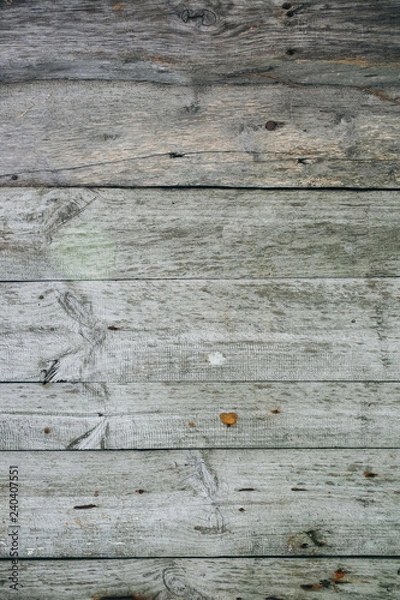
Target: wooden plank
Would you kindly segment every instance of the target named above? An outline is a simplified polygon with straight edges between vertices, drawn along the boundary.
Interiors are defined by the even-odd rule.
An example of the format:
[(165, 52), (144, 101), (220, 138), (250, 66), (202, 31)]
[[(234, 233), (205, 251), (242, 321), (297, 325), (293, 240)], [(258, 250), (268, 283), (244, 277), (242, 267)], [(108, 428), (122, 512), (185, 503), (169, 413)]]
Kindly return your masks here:
[[(254, 556), (375, 555), (390, 556), (400, 554), (399, 494), (400, 450), (230, 450), (199, 450), (87, 452), (6, 452), (0, 454), (0, 497), (3, 515), (0, 531), (0, 554), (2, 558), (9, 556), (11, 534), (18, 525), (18, 551), (21, 558), (102, 557), (189, 557)], [(14, 489), (9, 484), (9, 467), (18, 471), (18, 517), (8, 516), (6, 510)]]
[(400, 126), (399, 87), (379, 92), (372, 89), (302, 86), (294, 88), (288, 85), (256, 86), (218, 85), (202, 88), (118, 82), (76, 82), (61, 81), (11, 85), (0, 87), (0, 139), (4, 147), (0, 169), (0, 181), (3, 185), (168, 186), (343, 187), (399, 188), (400, 141), (397, 132)]
[(234, 80), (244, 83), (264, 82), (273, 83), (280, 79), (314, 83), (381, 85), (396, 81), (400, 58), (400, 47), (398, 33), (400, 6), (399, 0), (383, 0), (372, 2), (331, 0), (328, 4), (321, 0), (315, 0), (311, 3), (284, 3), (280, 0), (233, 0), (229, 1), (203, 0), (188, 4), (179, 0), (148, 0), (144, 2), (107, 2), (70, 0), (66, 3), (55, 3), (50, 0), (31, 0), (29, 4), (7, 0), (1, 4), (0, 41), (0, 68), (2, 81), (65, 78), (147, 81), (201, 85)]
[(3, 600), (15, 600), (17, 590), (19, 600), (107, 600), (162, 600), (184, 598), (200, 600), (264, 600), (306, 600), (315, 596), (309, 592), (319, 592), (315, 597), (325, 599), (336, 598), (339, 591), (345, 597), (354, 600), (391, 600), (400, 593), (399, 574), (399, 561), (387, 559), (319, 559), (268, 559), (264, 558), (232, 559), (151, 559), (100, 560), (88, 559), (84, 561), (25, 560), (19, 562), (18, 590), (9, 589), (10, 561), (0, 561), (0, 587)]
[[(384, 383), (285, 383), (227, 384), (157, 384), (153, 383), (121, 385), (105, 384), (7, 384), (0, 387), (1, 406), (0, 421), (0, 450), (61, 450), (217, 448), (387, 448), (399, 447), (400, 431), (400, 385)], [(224, 414), (235, 413), (237, 420), (234, 426), (227, 427), (223, 422)]]
[(400, 276), (400, 205), (397, 192), (373, 191), (297, 191), (198, 189), (68, 189), (0, 188), (0, 224), (2, 232), (2, 243), (0, 256), (0, 280), (28, 280), (156, 278), (204, 278), (321, 277)]
[(370, 278), (366, 279), (281, 279), (257, 281), (212, 281), (208, 280), (174, 281), (154, 281), (4, 283), (0, 285), (0, 379), (4, 382), (70, 381), (123, 383), (146, 381), (214, 381), (323, 380), (397, 381), (399, 377), (400, 332), (399, 325), (400, 281), (396, 278)]

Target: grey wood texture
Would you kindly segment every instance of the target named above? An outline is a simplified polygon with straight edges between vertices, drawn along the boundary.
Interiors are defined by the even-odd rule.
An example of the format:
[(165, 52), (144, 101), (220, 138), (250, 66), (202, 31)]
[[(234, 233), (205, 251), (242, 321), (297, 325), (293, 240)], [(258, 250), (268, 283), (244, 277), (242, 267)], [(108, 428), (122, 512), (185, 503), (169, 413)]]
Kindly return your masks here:
[[(3, 384), (0, 388), (0, 450), (105, 450), (128, 449), (219, 448), (383, 448), (398, 447), (400, 436), (400, 385), (384, 383), (297, 383), (285, 382), (259, 384), (220, 383), (210, 384), (158, 384), (154, 383), (122, 385), (104, 384)], [(235, 413), (238, 419), (234, 426), (227, 427), (219, 415)]]
[[(160, 559), (102, 560), (88, 559), (84, 561), (70, 560), (25, 560), (20, 562), (20, 579), (24, 586), (19, 593), (19, 598), (33, 600), (147, 600), (244, 600), (307, 600), (311, 598), (365, 600), (392, 600), (400, 594), (399, 560), (379, 559), (323, 558), (303, 559), (249, 558), (250, 559)], [(15, 600), (16, 592), (7, 588), (6, 579), (9, 575), (9, 561), (0, 561), (0, 588), (3, 600)]]
[[(19, 467), (19, 554), (20, 558), (143, 557), (291, 556), (340, 555), (392, 556), (400, 553), (400, 466), (400, 450), (235, 450), (197, 450), (86, 452), (9, 452), (0, 454), (0, 506), (7, 506), (9, 465)], [(0, 529), (0, 557), (7, 558), (9, 549), (8, 522), (4, 512)]]
[(110, 279), (147, 278), (216, 278), (230, 279), (270, 277), (400, 276), (400, 207), (398, 192), (378, 191), (330, 191), (210, 189), (65, 189), (0, 188), (0, 225), (1, 229), (0, 280)]
[(285, 3), (281, 0), (196, 0), (189, 3), (182, 0), (147, 0), (143, 2), (83, 1), (53, 2), (49, 0), (32, 0), (28, 3), (8, 0), (1, 3), (0, 42), (0, 69), (2, 81), (64, 78), (126, 80), (203, 85), (217, 82), (272, 83), (281, 80), (312, 83), (381, 85), (396, 82), (400, 59), (398, 28), (400, 20), (400, 3), (396, 0), (382, 0), (371, 2), (333, 0), (328, 3), (320, 0), (304, 3)]
[(397, 133), (400, 125), (399, 87), (385, 88), (385, 93), (369, 89), (315, 86), (290, 86), (282, 84), (267, 86), (216, 85), (203, 87), (103, 81), (83, 82), (55, 81), (4, 85), (0, 89), (0, 134), (2, 159), (0, 167), (0, 181), (3, 185), (112, 186), (136, 186), (341, 187), (399, 188), (400, 139)]
[(364, 279), (280, 279), (257, 281), (212, 281), (208, 280), (170, 281), (66, 282), (4, 283), (0, 284), (0, 378), (2, 382), (69, 381), (120, 383), (147, 381), (215, 381), (322, 380), (395, 381), (399, 380), (400, 340), (400, 281), (396, 278), (369, 278)]
[[(193, 0), (97, 1), (0, 0), (0, 600), (281, 600), (304, 600), (309, 597), (390, 600), (400, 595), (400, 511), (400, 324), (399, 137), (400, 0), (294, 3), (275, 0)], [(10, 590), (10, 548), (15, 546), (15, 484), (9, 485), (9, 465), (18, 465), (19, 591)]]

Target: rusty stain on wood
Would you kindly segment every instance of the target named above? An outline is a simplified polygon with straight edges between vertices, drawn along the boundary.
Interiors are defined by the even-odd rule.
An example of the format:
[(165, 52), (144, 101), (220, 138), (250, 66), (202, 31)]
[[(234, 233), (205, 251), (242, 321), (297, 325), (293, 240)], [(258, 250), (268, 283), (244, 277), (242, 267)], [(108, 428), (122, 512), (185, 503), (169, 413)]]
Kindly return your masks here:
[(238, 415), (234, 412), (231, 412), (227, 413), (221, 413), (220, 415), (220, 421), (228, 427), (230, 427), (236, 424), (238, 420)]

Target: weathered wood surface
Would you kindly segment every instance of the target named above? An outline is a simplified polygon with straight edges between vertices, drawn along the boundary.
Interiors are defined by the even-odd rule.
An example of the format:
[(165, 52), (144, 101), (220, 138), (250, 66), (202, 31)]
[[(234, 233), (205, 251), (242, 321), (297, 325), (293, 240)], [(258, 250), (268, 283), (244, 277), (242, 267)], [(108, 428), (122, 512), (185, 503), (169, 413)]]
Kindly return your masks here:
[[(18, 495), (19, 554), (21, 558), (99, 557), (175, 557), (348, 555), (391, 556), (400, 554), (400, 450), (234, 450), (224, 450), (77, 452), (8, 452), (0, 454), (0, 505), (6, 508), (9, 497), (9, 466), (18, 466)], [(4, 510), (0, 530), (0, 556), (8, 557), (10, 523)]]
[(188, 2), (177, 0), (147, 0), (143, 2), (107, 2), (72, 0), (54, 3), (50, 0), (33, 0), (28, 3), (6, 0), (1, 3), (0, 42), (0, 69), (2, 81), (64, 78), (126, 80), (203, 85), (217, 82), (272, 83), (280, 80), (313, 83), (381, 85), (396, 82), (400, 59), (398, 28), (400, 20), (400, 4), (398, 0), (381, 0), (373, 2), (331, 0), (328, 4), (322, 0), (305, 3), (285, 3), (281, 0), (199, 0)]
[(172, 281), (65, 282), (5, 283), (0, 284), (0, 378), (2, 382), (69, 381), (123, 383), (146, 381), (220, 381), (321, 380), (393, 381), (399, 380), (400, 340), (400, 281), (396, 278), (368, 278), (364, 279), (280, 279), (257, 281), (212, 281), (208, 280)]
[(297, 191), (198, 189), (64, 189), (0, 188), (0, 225), (1, 229), (0, 280), (110, 279), (147, 278), (228, 278), (232, 279), (269, 277), (400, 276), (400, 205), (398, 192), (378, 191)]
[[(392, 600), (400, 594), (399, 560), (379, 559), (320, 558), (306, 559), (272, 559), (264, 558), (232, 559), (166, 559), (100, 560), (88, 559), (84, 561), (66, 560), (25, 560), (20, 562), (20, 582), (25, 586), (18, 589), (18, 600), (133, 600), (237, 600), (307, 600), (313, 597), (327, 599), (340, 598), (356, 600)], [(17, 592), (9, 589), (6, 579), (10, 573), (9, 561), (0, 561), (0, 588), (3, 600), (15, 600)]]
[(8, 85), (0, 87), (0, 130), (1, 150), (0, 181), (3, 185), (170, 186), (342, 187), (399, 188), (400, 139), (397, 133), (400, 125), (399, 87), (387, 88), (382, 93), (372, 89), (286, 85), (260, 86), (218, 85), (200, 88), (125, 82), (71, 82), (60, 81)]
[[(64, 450), (214, 448), (391, 448), (399, 446), (400, 432), (400, 385), (384, 383), (283, 383), (250, 384), (227, 383), (219, 384), (134, 384), (124, 385), (102, 384), (7, 384), (0, 386), (0, 450)], [(237, 423), (228, 428), (223, 422), (223, 414), (236, 413)]]

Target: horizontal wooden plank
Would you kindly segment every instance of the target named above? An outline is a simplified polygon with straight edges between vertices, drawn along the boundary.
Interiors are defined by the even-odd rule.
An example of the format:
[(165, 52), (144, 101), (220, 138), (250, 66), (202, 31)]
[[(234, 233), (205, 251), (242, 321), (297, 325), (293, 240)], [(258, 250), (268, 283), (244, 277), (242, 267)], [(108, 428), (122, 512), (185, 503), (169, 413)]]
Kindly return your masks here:
[(400, 58), (400, 47), (398, 35), (400, 4), (398, 0), (383, 0), (372, 2), (331, 0), (328, 4), (322, 0), (315, 0), (311, 3), (284, 3), (280, 0), (232, 0), (228, 1), (204, 0), (188, 3), (177, 0), (147, 0), (143, 2), (100, 2), (91, 0), (54, 3), (50, 0), (32, 0), (28, 3), (7, 1), (1, 3), (0, 42), (0, 69), (2, 81), (64, 78), (126, 80), (193, 84), (200, 85), (224, 81), (256, 82), (260, 81), (272, 83), (279, 79), (313, 83), (324, 82), (347, 85), (351, 82), (368, 85), (396, 82)]
[[(377, 448), (399, 447), (400, 433), (400, 385), (385, 383), (287, 383), (161, 384), (154, 383), (121, 385), (105, 384), (5, 384), (0, 387), (1, 406), (0, 417), (0, 450), (64, 450), (210, 448), (336, 448), (344, 447)], [(236, 414), (236, 423), (229, 427), (224, 423), (224, 414)]]
[(322, 380), (397, 381), (399, 377), (400, 331), (399, 319), (400, 281), (396, 278), (370, 278), (366, 279), (280, 279), (257, 281), (213, 281), (207, 280), (175, 281), (146, 281), (1, 283), (0, 288), (0, 378), (3, 382), (70, 381), (122, 383), (145, 381), (217, 381)]
[[(200, 557), (237, 556), (392, 555), (400, 554), (399, 494), (400, 450), (231, 450), (199, 450), (87, 452), (4, 452), (0, 454), (0, 497), (3, 517), (0, 526), (0, 557), (8, 557), (13, 535), (18, 535), (19, 557), (59, 558), (64, 557)], [(18, 516), (8, 515), (7, 505), (17, 506), (11, 494), (17, 494)], [(18, 486), (9, 485), (10, 467), (12, 477), (18, 477)]]
[(399, 88), (385, 88), (385, 92), (371, 89), (307, 86), (292, 87), (288, 85), (258, 86), (223, 85), (202, 87), (113, 82), (76, 82), (61, 81), (9, 85), (0, 87), (0, 140), (4, 148), (0, 169), (0, 182), (4, 185), (164, 186), (295, 187), (343, 187), (399, 188), (400, 141), (397, 132), (400, 125)]
[(182, 598), (201, 600), (267, 600), (306, 600), (315, 596), (311, 592), (318, 592), (316, 598), (334, 599), (340, 591), (342, 597), (354, 600), (391, 600), (400, 593), (399, 561), (387, 559), (320, 559), (273, 559), (263, 558), (243, 559), (148, 559), (102, 560), (88, 559), (84, 561), (68, 560), (28, 560), (20, 561), (17, 589), (10, 589), (8, 578), (11, 572), (10, 561), (0, 561), (0, 588), (3, 600), (15, 600), (17, 591), (19, 600), (116, 600), (175, 600)]
[(400, 207), (398, 192), (366, 191), (297, 191), (198, 189), (70, 189), (0, 188), (0, 225), (2, 233), (0, 260), (0, 280), (36, 280), (140, 278), (204, 278), (317, 277), (400, 276)]

